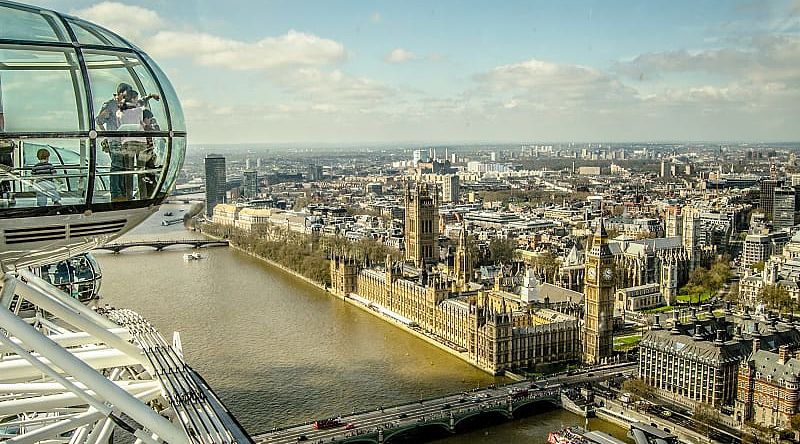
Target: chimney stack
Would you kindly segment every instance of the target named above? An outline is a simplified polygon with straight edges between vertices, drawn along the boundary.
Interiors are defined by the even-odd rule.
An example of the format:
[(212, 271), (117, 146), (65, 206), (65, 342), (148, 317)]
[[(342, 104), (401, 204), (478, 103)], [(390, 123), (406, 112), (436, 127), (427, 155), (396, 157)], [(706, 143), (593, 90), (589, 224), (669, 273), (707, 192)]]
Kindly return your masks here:
[(679, 317), (678, 310), (673, 310), (673, 322), (672, 327), (670, 330), (670, 334), (676, 334), (680, 333), (680, 331), (678, 327), (679, 321)]
[(694, 323), (694, 333), (693, 338), (696, 340), (703, 340), (704, 338), (702, 332), (702, 325), (700, 321), (696, 320)]
[(742, 335), (742, 327), (739, 325), (737, 325), (735, 329), (735, 334), (733, 338), (734, 340), (739, 341), (743, 341), (744, 339), (744, 337)]
[(716, 329), (716, 337), (714, 343), (715, 346), (720, 346), (724, 345), (724, 331), (720, 329)]
[(660, 318), (659, 314), (654, 314), (654, 322), (651, 328), (651, 330), (661, 330), (662, 328), (662, 326), (660, 324)]
[(761, 334), (760, 336), (759, 330), (759, 326), (758, 322), (754, 322), (754, 330), (751, 334), (753, 342), (753, 352), (760, 350)]
[(788, 345), (784, 344), (779, 346), (778, 357), (778, 362), (783, 365), (784, 364), (791, 358)]

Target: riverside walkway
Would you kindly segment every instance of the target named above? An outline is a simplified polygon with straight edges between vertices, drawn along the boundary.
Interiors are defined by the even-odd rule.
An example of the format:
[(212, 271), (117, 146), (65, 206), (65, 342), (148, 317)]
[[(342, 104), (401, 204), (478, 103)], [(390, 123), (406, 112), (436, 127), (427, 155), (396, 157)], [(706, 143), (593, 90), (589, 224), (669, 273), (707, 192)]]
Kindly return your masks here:
[(556, 385), (541, 387), (531, 384), (528, 380), (495, 388), (490, 388), (457, 394), (362, 412), (340, 417), (338, 426), (322, 430), (315, 430), (313, 422), (281, 428), (252, 438), (257, 443), (288, 443), (302, 441), (313, 443), (388, 443), (397, 438), (415, 436), (454, 434), (469, 428), (470, 421), (480, 419), (511, 420), (523, 410), (536, 409), (539, 403), (560, 405), (560, 387)]

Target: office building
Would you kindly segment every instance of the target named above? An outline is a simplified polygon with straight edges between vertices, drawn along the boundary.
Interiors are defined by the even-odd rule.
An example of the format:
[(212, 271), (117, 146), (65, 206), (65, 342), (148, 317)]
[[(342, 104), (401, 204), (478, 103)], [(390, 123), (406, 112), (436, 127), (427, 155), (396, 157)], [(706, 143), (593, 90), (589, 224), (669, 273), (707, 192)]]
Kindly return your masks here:
[(227, 179), (226, 174), (225, 157), (217, 154), (209, 154), (204, 158), (205, 166), (206, 198), (206, 214), (210, 219), (213, 215), (213, 208), (218, 204), (225, 202), (226, 184)]
[(772, 220), (773, 214), (774, 193), (776, 188), (780, 186), (780, 181), (773, 179), (765, 179), (760, 182), (760, 202), (761, 208), (764, 213), (767, 220)]
[(257, 197), (259, 192), (258, 187), (258, 178), (257, 171), (253, 170), (244, 170), (243, 173), (243, 195), (245, 198), (252, 199)]
[[(639, 347), (639, 377), (655, 389), (658, 395), (691, 408), (700, 402), (718, 407), (724, 406), (733, 407), (742, 383), (737, 384), (737, 375), (741, 375), (740, 364), (758, 350), (777, 351), (781, 345), (796, 347), (800, 340), (800, 332), (793, 327), (767, 315), (751, 317), (747, 311), (734, 315), (727, 309), (720, 317), (710, 311), (700, 317), (693, 307), (688, 322), (680, 322), (676, 311), (670, 328), (662, 328), (658, 316), (650, 331), (645, 333)], [(747, 418), (743, 412), (737, 415), (740, 420)]]
[(779, 187), (774, 190), (773, 205), (773, 230), (779, 230), (785, 228), (790, 228), (800, 223), (800, 207), (799, 203), (800, 195), (794, 187)]

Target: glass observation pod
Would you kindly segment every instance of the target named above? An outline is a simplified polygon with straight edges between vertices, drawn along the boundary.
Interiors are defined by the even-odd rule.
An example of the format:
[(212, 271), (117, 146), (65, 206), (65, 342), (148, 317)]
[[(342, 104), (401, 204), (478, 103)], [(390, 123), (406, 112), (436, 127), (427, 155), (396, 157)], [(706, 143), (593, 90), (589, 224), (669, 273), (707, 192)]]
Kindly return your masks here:
[[(102, 279), (102, 275), (100, 267), (91, 253), (84, 253), (56, 263), (34, 267), (30, 270), (35, 274), (73, 298), (86, 305), (93, 304), (97, 302)], [(29, 301), (23, 301), (18, 311), (20, 316), (28, 316), (37, 309)]]
[(153, 213), (172, 189), (183, 163), (186, 146), (186, 131), (182, 110), (176, 94), (163, 71), (139, 48), (106, 29), (78, 18), (39, 8), (0, 0), (0, 267), (5, 270), (60, 261), (110, 241), (133, 228)]

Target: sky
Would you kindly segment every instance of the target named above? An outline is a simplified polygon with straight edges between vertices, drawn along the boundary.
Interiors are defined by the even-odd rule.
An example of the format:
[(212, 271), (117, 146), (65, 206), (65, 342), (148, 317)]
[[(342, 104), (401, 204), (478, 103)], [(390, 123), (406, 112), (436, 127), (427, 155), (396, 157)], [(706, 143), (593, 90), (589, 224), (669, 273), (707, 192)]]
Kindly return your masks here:
[(183, 104), (191, 144), (231, 143), (459, 143), (723, 141), (800, 141), (800, 0), (740, 1), (466, 1), (142, 0), (129, 4), (80, 0), (42, 0), (37, 4), (84, 18), (112, 29), (147, 51), (169, 76)]

